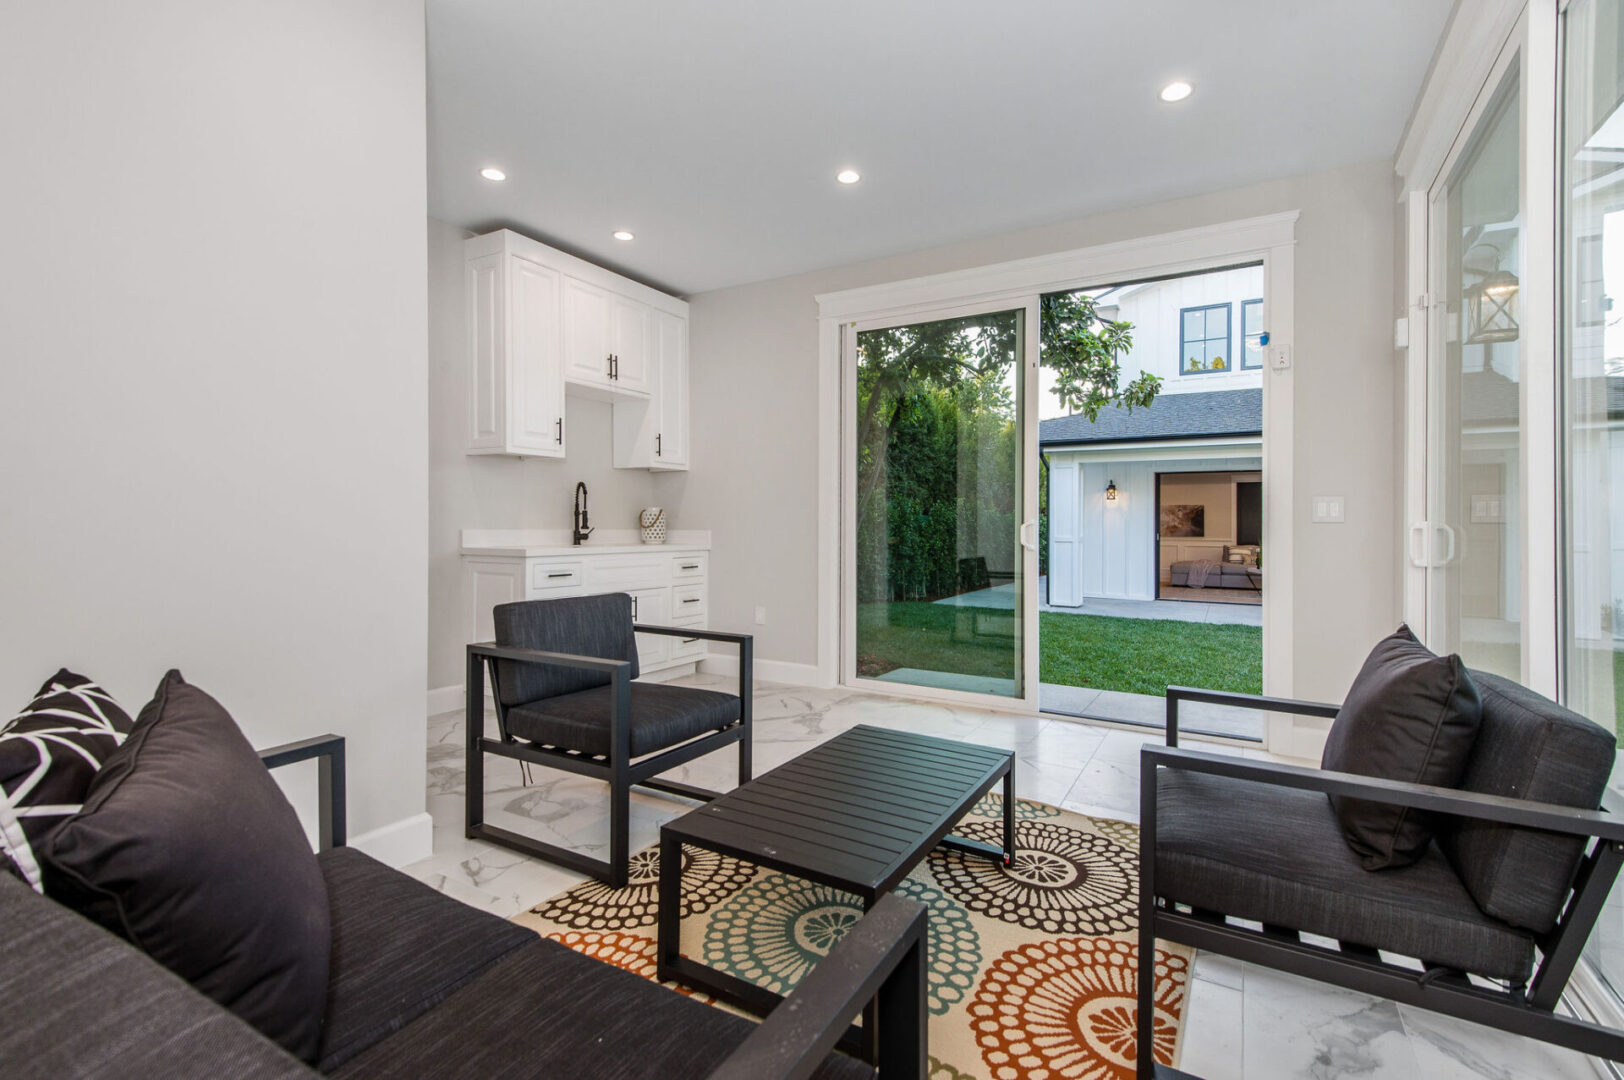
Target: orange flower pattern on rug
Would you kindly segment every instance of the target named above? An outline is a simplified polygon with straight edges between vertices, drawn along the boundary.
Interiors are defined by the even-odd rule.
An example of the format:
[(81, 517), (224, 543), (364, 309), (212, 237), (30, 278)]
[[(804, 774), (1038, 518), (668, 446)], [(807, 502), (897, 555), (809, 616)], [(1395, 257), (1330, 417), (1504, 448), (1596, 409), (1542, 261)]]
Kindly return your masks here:
[[(984, 1060), (995, 1080), (1133, 1080), (1136, 1069), (1136, 1006), (1137, 948), (1128, 941), (1110, 938), (1065, 938), (1025, 945), (1002, 954), (987, 970), (968, 1013)], [(1171, 1066), (1187, 984), (1188, 964), (1184, 958), (1156, 949), (1154, 1048), (1157, 1061)]]
[[(1017, 805), (1017, 859), (1013, 868), (939, 849), (916, 866), (897, 891), (931, 906), (927, 956), (929, 1015), (928, 1080), (1132, 1080), (1136, 1062), (1136, 922), (1138, 829), (1131, 823), (1095, 818), (1020, 799)], [(859, 899), (729, 858), (685, 848), (683, 852), (682, 953), (778, 992), (790, 989), (861, 915)], [(590, 880), (519, 915), (518, 921), (578, 951), (652, 980), (656, 976), (657, 848), (634, 854), (628, 886), (618, 890)], [(1154, 1047), (1158, 1062), (1176, 1065), (1191, 951), (1171, 944), (1158, 952)], [(955, 832), (1001, 844), (1002, 800), (988, 797), (971, 810)]]

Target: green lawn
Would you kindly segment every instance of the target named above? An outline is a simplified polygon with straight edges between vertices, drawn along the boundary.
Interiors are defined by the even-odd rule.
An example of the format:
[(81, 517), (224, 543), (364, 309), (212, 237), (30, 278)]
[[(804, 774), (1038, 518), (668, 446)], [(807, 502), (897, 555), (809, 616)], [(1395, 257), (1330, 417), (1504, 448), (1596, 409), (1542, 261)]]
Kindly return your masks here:
[[(1248, 693), (1261, 693), (1261, 631), (1260, 627), (1120, 618), (1043, 611), (1040, 615), (1041, 643), (1040, 679), (1047, 683), (1160, 695), (1167, 685), (1185, 685)], [(859, 674), (872, 676), (903, 667), (1013, 679), (1012, 612), (940, 605), (925, 602), (859, 604), (857, 624)]]

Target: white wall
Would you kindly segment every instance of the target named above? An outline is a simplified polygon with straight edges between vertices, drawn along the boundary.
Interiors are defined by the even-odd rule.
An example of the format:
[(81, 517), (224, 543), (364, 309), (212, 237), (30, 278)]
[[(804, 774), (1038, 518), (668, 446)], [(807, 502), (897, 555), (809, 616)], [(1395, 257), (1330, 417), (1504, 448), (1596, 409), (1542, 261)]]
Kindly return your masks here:
[(168, 666), (221, 699), (259, 747), (332, 730), (348, 738), (350, 834), (399, 825), (372, 848), (394, 860), (426, 854), (424, 715), (426, 480), (424, 15), (421, 0), (147, 0), (140, 2), (8, 4), (0, 29), (0, 130), (6, 134), (0, 200), (6, 211), (5, 259), (0, 262), (0, 491), (0, 691), (14, 708), (61, 664), (103, 681), (132, 711), (141, 707)]
[[(654, 481), (649, 471), (612, 468), (612, 406), (572, 395), (567, 396), (568, 456), (563, 460), (466, 454), (467, 330), (463, 272), (463, 239), (473, 234), (439, 220), (428, 219), (429, 434), (429, 592), (428, 689), (459, 687), (464, 679), (466, 624), (459, 544), (462, 528), (570, 528), (575, 483), (583, 481), (588, 485), (590, 520), (595, 528), (635, 529), (638, 511), (655, 503)], [(707, 526), (672, 510), (667, 517), (673, 528), (703, 528)]]
[[(665, 504), (712, 527), (722, 570), (712, 580), (713, 626), (755, 630), (759, 657), (813, 665), (816, 659), (817, 294), (1294, 209), (1299, 210), (1295, 264), (1296, 558), (1294, 693), (1331, 699), (1343, 693), (1372, 643), (1396, 625), (1393, 474), (1395, 447), (1392, 329), (1393, 225), (1391, 162), (1382, 161), (962, 243), (953, 246), (698, 295), (692, 301), (694, 472), (685, 478), (656, 480)], [(1340, 493), (1346, 501), (1346, 525), (1314, 525), (1309, 522), (1309, 496)], [(753, 606), (767, 606), (768, 626), (749, 626)]]
[[(1114, 292), (1101, 302), (1119, 307), (1117, 318), (1133, 323), (1133, 346), (1121, 359), (1124, 375), (1144, 371), (1162, 377), (1162, 393), (1193, 393), (1262, 387), (1262, 368), (1242, 368), (1242, 304), (1263, 296), (1263, 268), (1258, 266), (1220, 272), (1189, 275)], [(1186, 308), (1228, 303), (1230, 310), (1230, 347), (1226, 357), (1227, 371), (1181, 374), (1181, 312)]]

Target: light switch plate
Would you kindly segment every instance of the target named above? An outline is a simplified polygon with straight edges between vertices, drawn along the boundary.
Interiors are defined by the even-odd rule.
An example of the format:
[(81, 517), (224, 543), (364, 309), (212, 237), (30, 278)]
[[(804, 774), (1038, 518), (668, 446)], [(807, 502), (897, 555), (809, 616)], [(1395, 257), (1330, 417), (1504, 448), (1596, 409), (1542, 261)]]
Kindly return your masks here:
[(1341, 523), (1345, 522), (1344, 499), (1340, 496), (1313, 496), (1312, 501), (1312, 521), (1316, 523)]
[(1267, 346), (1270, 366), (1273, 370), (1282, 371), (1290, 368), (1292, 363), (1292, 353), (1290, 344), (1278, 343)]

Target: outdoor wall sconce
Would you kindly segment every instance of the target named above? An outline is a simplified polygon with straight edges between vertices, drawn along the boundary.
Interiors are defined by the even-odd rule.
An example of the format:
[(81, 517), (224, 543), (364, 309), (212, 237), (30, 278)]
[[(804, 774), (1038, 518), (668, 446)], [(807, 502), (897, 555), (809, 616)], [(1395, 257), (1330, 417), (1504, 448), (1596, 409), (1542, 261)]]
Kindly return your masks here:
[(1510, 271), (1499, 268), (1499, 252), (1492, 245), (1479, 244), (1496, 252), (1495, 269), (1484, 273), (1483, 281), (1462, 290), (1467, 309), (1467, 325), (1466, 344), (1486, 344), (1510, 342), (1519, 339), (1520, 329), (1516, 316), (1516, 301), (1520, 286), (1518, 277)]
[(1112, 502), (1117, 501), (1117, 488), (1113, 479), (1108, 482), (1105, 494), (1106, 500)]

